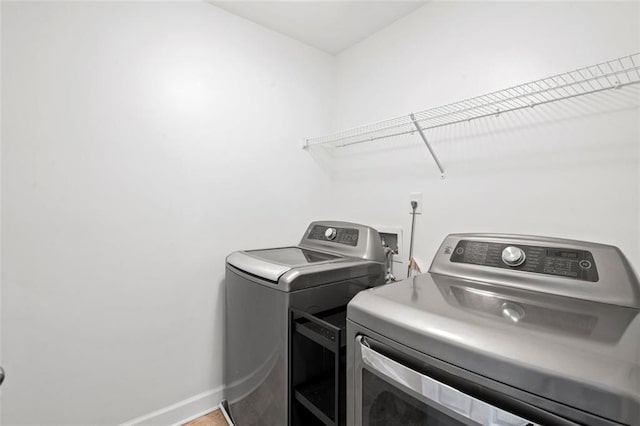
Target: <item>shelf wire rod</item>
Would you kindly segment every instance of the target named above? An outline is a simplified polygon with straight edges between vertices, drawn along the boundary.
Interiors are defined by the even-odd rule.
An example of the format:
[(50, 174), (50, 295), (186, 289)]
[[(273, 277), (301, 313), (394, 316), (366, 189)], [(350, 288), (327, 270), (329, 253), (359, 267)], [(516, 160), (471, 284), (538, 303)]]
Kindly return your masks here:
[[(465, 105), (471, 104), (471, 108), (469, 108), (469, 111), (473, 110), (477, 111), (481, 111), (484, 107), (485, 109), (485, 104), (482, 103), (476, 98), (472, 99), (467, 100)], [(471, 116), (467, 118), (469, 121), (473, 119), (475, 117)]]
[[(631, 81), (632, 80), (627, 69), (624, 65), (621, 58), (619, 56), (618, 61), (621, 65), (621, 69), (624, 70), (625, 73), (629, 81)], [(630, 58), (632, 57), (630, 56), (629, 56)]]
[(513, 89), (516, 94), (515, 98), (520, 99), (526, 104), (530, 106), (531, 106), (532, 103), (530, 99), (526, 96), (527, 94), (525, 90), (519, 87), (514, 87)]
[[(372, 133), (371, 131), (364, 131), (361, 133), (353, 134), (332, 138), (331, 137), (328, 141), (316, 143), (317, 144), (327, 143), (331, 142), (331, 143), (350, 138), (363, 135), (365, 134)], [(389, 130), (410, 124), (412, 123), (410, 122), (406, 123), (403, 123), (382, 127), (376, 130), (376, 132), (385, 130)], [(360, 127), (357, 127), (356, 129), (360, 129)], [(347, 131), (343, 131), (342, 134)], [(367, 126), (360, 126), (365, 127)], [(316, 144), (311, 144), (314, 145)]]
[(452, 105), (447, 108), (447, 110), (449, 110), (451, 114), (462, 114), (466, 113), (469, 109), (469, 107), (459, 104), (455, 104), (457, 105)]
[(579, 68), (581, 69), (576, 69), (575, 72), (579, 77), (579, 81), (585, 82), (589, 87), (589, 89), (595, 89), (594, 85), (592, 83), (593, 78), (586, 77), (583, 73), (583, 71), (587, 68)]
[[(555, 99), (551, 99), (541, 94), (552, 90), (547, 88), (538, 93), (532, 89), (530, 85), (526, 85), (514, 86), (513, 90), (517, 93), (521, 93), (520, 90), (525, 92), (513, 98), (512, 100), (534, 99), (539, 103), (547, 103), (553, 100), (558, 100), (563, 98)], [(556, 91), (560, 88), (564, 90), (572, 89), (575, 93), (574, 97), (592, 92), (597, 90), (589, 90), (585, 88), (584, 82), (577, 81), (573, 73), (567, 73), (558, 76), (565, 84), (553, 89)], [(603, 73), (603, 75), (585, 79), (587, 81), (604, 77), (610, 82), (610, 77), (625, 74), (627, 82), (622, 81), (618, 81), (610, 87), (620, 87), (624, 85), (635, 83), (631, 78), (628, 69), (615, 70), (611, 61), (602, 64), (607, 66), (611, 71), (611, 73)], [(372, 133), (371, 128), (372, 124), (367, 126), (360, 126), (334, 135), (340, 135), (339, 139), (347, 139), (366, 134)], [(376, 131), (388, 130), (401, 127), (407, 124), (405, 115), (394, 119), (390, 119), (380, 123), (377, 127)], [(469, 107), (468, 104), (458, 102), (447, 106), (451, 112), (452, 106), (463, 106), (455, 111), (458, 115), (464, 112), (469, 112), (474, 110), (480, 112), (485, 110), (496, 102), (488, 102), (480, 107)], [(423, 115), (427, 114), (431, 118), (437, 118), (442, 115), (442, 111), (447, 111), (447, 109), (441, 109), (435, 108), (431, 114), (429, 110), (423, 111)], [(478, 97), (470, 98), (471, 102), (481, 102), (491, 98), (483, 96)], [(325, 143), (334, 142), (339, 138), (327, 136), (328, 137), (314, 139), (319, 140), (325, 139)], [(640, 75), (639, 69), (635, 64), (632, 57), (627, 57), (633, 66), (630, 70), (634, 70)], [(479, 114), (471, 117), (472, 119), (480, 118), (486, 114)], [(454, 123), (462, 120), (444, 120), (448, 123)], [(573, 82), (568, 82), (564, 76), (570, 77)], [(624, 67), (621, 58), (618, 62)], [(493, 115), (493, 110), (491, 113), (485, 115)], [(540, 101), (541, 96), (545, 101)], [(465, 121), (469, 115), (465, 115)], [(398, 124), (397, 120), (403, 121)]]
[[(578, 92), (576, 94), (564, 97), (560, 99), (552, 99), (542, 102), (545, 103), (550, 103), (563, 99), (578, 97), (583, 95), (586, 93)], [(609, 90), (613, 88), (605, 87), (601, 89), (596, 89), (592, 91), (586, 92), (587, 93), (594, 93)], [(638, 82), (624, 83), (624, 87), (625, 86), (633, 84), (640, 83), (640, 81)], [(493, 115), (492, 113), (489, 113), (484, 116), (488, 116)], [(514, 108), (514, 110), (517, 109), (522, 109), (527, 107), (523, 107), (521, 108)], [(449, 124), (453, 124), (456, 122), (452, 122)], [(423, 128), (426, 129), (430, 129), (427, 127)], [(483, 118), (481, 117), (476, 117), (479, 118)], [(509, 111), (504, 111), (507, 112)]]
[[(604, 71), (602, 70), (601, 65), (602, 64), (597, 64), (596, 66), (600, 72), (605, 78), (609, 84), (610, 86), (614, 86), (614, 85)], [(640, 78), (640, 73), (639, 76)]]
[[(373, 141), (408, 134), (417, 131), (414, 129), (387, 135), (363, 139), (335, 146), (340, 148)], [(467, 119), (459, 119), (461, 120), (448, 121), (433, 125), (421, 127), (424, 130), (429, 130), (451, 125), (467, 122)], [(492, 112), (472, 117), (473, 120), (480, 119), (488, 117), (495, 116), (495, 113)], [(530, 108), (530, 105), (527, 105), (504, 111), (505, 112), (510, 112)], [(582, 96), (585, 93), (578, 93), (564, 97), (563, 99), (569, 99)], [(605, 87), (606, 88), (598, 89), (587, 93), (595, 93), (613, 89)], [(552, 103), (561, 99), (553, 99), (548, 101), (540, 102), (542, 104)], [(640, 82), (632, 82), (630, 83), (624, 83), (622, 87), (638, 83)]]
[[(431, 117), (442, 115), (442, 111), (451, 111), (447, 107), (451, 108), (452, 105), (457, 107), (465, 102), (469, 102), (474, 101), (478, 102), (478, 99), (483, 99), (485, 95), (484, 95), (473, 98), (471, 98), (451, 104), (448, 104), (444, 106), (432, 109), (435, 114), (432, 114)], [(478, 108), (486, 106), (485, 104), (480, 104), (479, 106), (475, 106), (474, 107), (472, 103), (472, 107), (465, 106), (462, 108), (455, 109), (459, 112), (466, 111), (471, 109)], [(413, 113), (418, 116), (423, 116), (431, 110), (426, 110), (428, 111), (424, 111)], [(419, 118), (418, 121), (422, 121), (422, 118)]]
[[(618, 77), (615, 71), (611, 65), (611, 61), (607, 61), (606, 63), (609, 68), (616, 77), (616, 78)], [(616, 86), (620, 84), (620, 79), (618, 78), (615, 82), (614, 86)]]
[[(616, 70), (611, 67), (610, 63), (604, 63), (600, 65), (607, 64), (612, 72), (608, 73), (603, 72), (603, 75), (597, 78), (614, 76), (623, 72), (628, 73), (629, 69), (620, 70)], [(572, 77), (574, 80), (574, 82), (567, 82), (563, 76), (568, 76), (574, 71), (567, 73), (559, 74), (553, 77), (558, 77), (562, 79), (567, 86), (571, 85), (578, 84), (581, 83), (577, 81)], [(633, 65), (632, 69), (636, 71), (640, 75), (639, 67), (634, 65), (636, 64), (632, 60), (632, 56), (627, 57), (631, 60)], [(543, 81), (543, 79), (537, 81)], [(519, 87), (518, 85), (514, 87)], [(584, 90), (584, 87), (581, 88)], [(590, 79), (585, 79), (588, 80)], [(522, 86), (524, 85), (519, 85)]]
[(538, 101), (535, 97), (531, 96), (530, 92), (528, 91), (523, 87), (519, 87), (515, 89), (520, 95), (520, 98), (524, 100), (527, 105), (531, 106), (535, 105)]
[(593, 76), (595, 80), (599, 85), (601, 88), (605, 87), (602, 83), (602, 82), (594, 73), (590, 67), (587, 67), (588, 72)]
[(502, 90), (501, 95), (505, 96), (505, 100), (507, 100), (514, 103), (519, 105), (521, 104), (518, 104), (518, 100), (516, 99), (511, 91), (512, 90), (507, 89), (503, 91)]
[[(537, 91), (530, 86), (530, 83), (526, 83), (519, 86), (514, 86), (513, 89), (519, 89), (525, 91), (517, 98), (521, 98), (533, 100), (535, 104), (541, 104), (562, 99), (564, 98), (550, 98), (543, 95), (547, 90), (539, 90)], [(575, 91), (575, 95), (569, 97), (578, 96), (593, 92), (595, 90), (589, 90), (582, 85), (571, 73), (564, 74), (573, 80), (573, 82), (568, 81), (561, 75), (557, 76), (562, 79), (565, 84), (564, 86), (560, 86), (560, 88), (571, 88)], [(482, 106), (484, 107), (489, 107), (496, 102), (490, 102)], [(621, 73), (619, 71), (612, 70), (612, 74)], [(470, 99), (478, 99), (487, 95), (485, 95)], [(579, 91), (576, 87), (580, 87)], [(473, 117), (474, 119), (480, 117)], [(422, 119), (417, 121), (423, 121)]]
[(473, 106), (471, 107), (477, 108), (481, 107), (483, 104), (477, 99), (479, 98), (472, 98), (465, 101), (463, 101), (467, 103), (465, 104), (470, 104)]
[[(440, 111), (438, 114), (431, 116), (427, 118), (420, 118), (415, 120), (417, 121), (421, 121), (437, 119), (441, 117), (447, 117), (445, 116), (452, 114), (449, 112), (444, 112), (440, 113)], [(474, 109), (472, 108), (463, 108), (463, 109), (456, 111), (459, 112), (464, 112)]]
[[(549, 91), (552, 89), (546, 89), (536, 90), (529, 85), (532, 83), (526, 83), (519, 86), (512, 87), (511, 89), (516, 89), (525, 90), (519, 97), (534, 99), (537, 102), (549, 101), (549, 97), (545, 97), (541, 94)], [(580, 84), (583, 83), (579, 81), (570, 73), (563, 74), (572, 78), (573, 82), (569, 82), (561, 75), (557, 75), (557, 77), (561, 78), (565, 84), (558, 87), (565, 89), (565, 86), (573, 89), (578, 94), (584, 94), (589, 92), (585, 87)], [(485, 98), (488, 95), (483, 95), (468, 99), (469, 100), (473, 100)], [(612, 71), (609, 75), (619, 74), (622, 71), (617, 71), (612, 69)], [(582, 90), (580, 91), (576, 90), (576, 86)], [(500, 92), (500, 91), (489, 93), (492, 94)], [(427, 111), (424, 111), (416, 114), (421, 114)], [(524, 89), (528, 89), (528, 92)], [(591, 80), (587, 78), (586, 80)]]
[[(431, 125), (434, 123), (440, 123), (445, 122), (447, 121), (447, 117), (458, 116), (458, 114), (451, 113), (447, 113), (447, 114), (427, 118), (419, 119), (416, 116), (415, 120), (426, 125)], [(414, 116), (415, 118), (415, 113)]]
[(420, 120), (416, 118), (416, 122), (417, 121), (425, 123), (434, 123), (442, 122), (447, 120), (447, 117), (459, 117), (459, 113), (457, 112), (447, 112), (446, 114), (442, 114), (425, 119)]
[(479, 108), (480, 105), (477, 100), (472, 99), (468, 99), (460, 102), (461, 110), (464, 114), (466, 114), (468, 120), (471, 116), (471, 111), (475, 110), (475, 109)]
[(535, 81), (531, 83), (538, 87), (540, 93), (544, 92), (545, 90), (546, 89), (542, 87), (538, 82), (539, 81)]
[[(464, 121), (468, 121), (478, 114), (475, 112), (467, 111), (462, 112), (458, 113), (447, 116), (441, 117), (436, 120), (432, 120), (433, 124), (451, 122), (452, 120), (459, 121), (457, 120)], [(496, 112), (492, 111), (494, 114)]]
[[(537, 104), (538, 103), (550, 100), (550, 99), (546, 97), (541, 93), (532, 88), (528, 82), (526, 86), (529, 90), (528, 96), (529, 96), (535, 100)], [(541, 97), (542, 101), (539, 101)]]
[(448, 114), (455, 113), (459, 111), (460, 110), (452, 107), (453, 106), (446, 105), (439, 108), (439, 109), (443, 111), (444, 114)]
[(565, 86), (561, 86), (560, 83), (557, 82), (556, 77), (560, 77), (558, 76), (554, 76), (550, 78), (552, 79), (552, 81), (556, 84), (556, 88), (561, 88), (566, 94), (567, 95), (571, 95), (571, 93)]
[[(407, 120), (407, 121), (403, 123), (397, 123), (391, 126), (385, 126), (375, 130), (371, 131), (362, 132), (354, 133), (347, 135), (343, 135), (339, 137), (335, 137), (328, 142), (334, 143), (342, 141), (347, 141), (351, 140), (355, 138), (361, 138), (365, 141), (370, 140), (375, 140), (383, 138), (388, 137), (388, 135), (395, 135), (398, 133), (403, 133), (403, 131), (392, 133), (394, 129), (402, 129), (403, 127), (410, 126), (411, 122)], [(376, 134), (381, 137), (372, 136)]]
[[(487, 102), (485, 103), (480, 107), (477, 108), (491, 108), (495, 103), (495, 101), (491, 102)], [(458, 111), (461, 112), (476, 109), (475, 107), (467, 107), (469, 108), (464, 108)], [(442, 115), (446, 115), (447, 113), (443, 114), (439, 114), (431, 117), (429, 118), (434, 118), (438, 117)], [(424, 119), (419, 119), (416, 121), (424, 121)], [(477, 97), (476, 98), (472, 98), (472, 99), (483, 98), (481, 97)], [(485, 96), (487, 95), (482, 95)]]
[(490, 99), (497, 99), (497, 102), (495, 110), (496, 115), (499, 115), (502, 111), (510, 109), (512, 109), (514, 106), (509, 99), (505, 99), (505, 98), (496, 94), (495, 94), (490, 97)]
[[(433, 126), (423, 127), (424, 130), (428, 130), (448, 125), (451, 125), (464, 122), (468, 120), (456, 120), (454, 121), (450, 121), (443, 124)], [(474, 116), (473, 119), (478, 119), (493, 116), (496, 114), (494, 113), (488, 113), (482, 115)], [(527, 108), (530, 108), (530, 106), (521, 106), (523, 107), (512, 108), (514, 109), (503, 111), (506, 112), (510, 112)], [(579, 97), (585, 94), (579, 93), (574, 95), (564, 97), (563, 99), (567, 99)], [(611, 90), (611, 88), (605, 88), (601, 89), (597, 89), (593, 91), (587, 93), (595, 93), (604, 91)], [(561, 99), (552, 99), (550, 100), (539, 103), (541, 104), (546, 104), (555, 102)], [(639, 82), (634, 82), (622, 84), (625, 86), (638, 83)]]
[(426, 120), (424, 121), (437, 119), (440, 117), (446, 116), (452, 113), (449, 109), (442, 107), (438, 107), (440, 108), (434, 109), (432, 110), (430, 114), (423, 114), (423, 116), (422, 120)]
[(500, 103), (505, 101), (505, 99), (499, 96), (498, 97), (498, 93), (491, 93), (493, 94), (489, 94), (486, 96), (489, 100), (494, 101), (497, 103)]
[(540, 89), (535, 92), (542, 94), (540, 95), (546, 99), (550, 98), (553, 99), (558, 99), (557, 91), (555, 88), (551, 88), (550, 86), (545, 87), (539, 84), (543, 82), (543, 80), (539, 80), (534, 82), (538, 89)]
[(523, 98), (526, 99), (529, 104), (535, 104), (540, 101), (532, 94), (532, 89), (528, 86), (523, 86), (525, 85), (518, 87), (519, 92), (522, 93)]
[(540, 80), (535, 80), (528, 83), (527, 84), (531, 90), (532, 93), (542, 93), (546, 90), (539, 84)]
[(461, 103), (462, 107), (467, 109), (470, 108), (476, 108), (482, 105), (477, 99), (467, 99), (463, 101)]
[(596, 81), (597, 81), (602, 85), (606, 87), (610, 87), (611, 85), (608, 79), (603, 75), (602, 71), (595, 65), (588, 68), (591, 74), (597, 76)]
[(518, 98), (513, 95), (512, 90), (516, 93), (517, 96), (518, 92), (512, 89), (505, 89), (509, 91), (508, 92), (511, 98), (516, 103), (520, 106), (530, 106), (523, 100)]
[(420, 112), (414, 113), (414, 114), (423, 116), (421, 118), (427, 119), (433, 116), (440, 110), (439, 107), (437, 108), (435, 108)]
[(635, 63), (634, 58), (633, 60), (633, 55), (630, 55), (629, 58), (632, 64), (635, 69), (636, 73), (640, 79), (640, 72), (639, 68)]
[[(444, 112), (445, 112), (449, 109), (451, 104), (447, 104), (434, 108), (428, 109), (430, 110), (421, 111), (422, 114), (429, 114), (429, 116), (435, 116), (440, 115)], [(415, 112), (414, 115), (416, 114)]]
[[(377, 130), (384, 130), (394, 128), (403, 125), (412, 123), (407, 119), (407, 114), (403, 115), (384, 120), (378, 123), (374, 123), (374, 125), (379, 124), (382, 126)], [(362, 131), (360, 134), (366, 133), (366, 129), (370, 127), (371, 125), (358, 126), (343, 130), (343, 131), (335, 133), (331, 135), (343, 135), (348, 132), (352, 133), (352, 137), (354, 132)], [(406, 121), (400, 124), (395, 122), (401, 120)], [(393, 122), (394, 124), (385, 125), (385, 124)]]
[(337, 148), (343, 148), (364, 143), (371, 142), (383, 139), (395, 137), (413, 133), (417, 130), (415, 129), (394, 133), (387, 135), (383, 135), (359, 140), (348, 142), (334, 146)]
[(511, 108), (515, 105), (516, 106), (521, 106), (510, 96), (505, 96), (503, 92), (499, 92), (499, 97), (497, 93), (495, 96), (496, 97), (503, 100), (501, 101), (503, 102)]
[(533, 83), (542, 91), (544, 91), (552, 98), (558, 99), (558, 95), (554, 92), (557, 92), (556, 89), (551, 87), (547, 85), (547, 88), (543, 87), (540, 83), (545, 81), (541, 80)]
[(450, 113), (431, 118), (427, 120), (415, 120), (420, 122), (423, 121), (433, 123), (445, 123), (451, 120), (450, 118), (458, 119), (466, 121), (473, 117), (472, 109), (466, 108), (468, 109), (461, 110), (454, 113)]
[(557, 100), (562, 98), (568, 94), (571, 94), (565, 89), (567, 88), (561, 88), (556, 80), (552, 79), (546, 79), (541, 82), (548, 88), (555, 98), (556, 96)]
[[(467, 119), (472, 116), (472, 111), (473, 109), (468, 108), (470, 107), (466, 107), (457, 110), (451, 114), (451, 117), (458, 117), (462, 119)], [(442, 118), (446, 120), (446, 116), (442, 117)]]
[(557, 89), (562, 89), (562, 90), (565, 94), (565, 96), (571, 96), (580, 94), (580, 92), (572, 85), (565, 79), (563, 75), (559, 75), (556, 77), (562, 81), (557, 84)]
[(488, 94), (487, 99), (492, 102), (492, 109), (494, 113), (499, 114), (506, 109), (513, 108), (513, 105), (509, 99), (504, 97), (503, 93), (493, 93), (489, 95)]
[(578, 74), (579, 74), (583, 81), (586, 81), (588, 85), (589, 85), (591, 89), (595, 89), (596, 88), (592, 85), (591, 81), (587, 80), (587, 78), (583, 75), (581, 70), (580, 69), (576, 70)]
[(569, 87), (574, 91), (576, 95), (579, 95), (580, 93), (573, 84), (569, 83), (564, 77), (564, 75), (559, 75), (558, 77), (562, 79), (565, 84), (564, 88), (565, 87)]
[(578, 81), (573, 74), (573, 72), (567, 73), (567, 75), (573, 80), (573, 84), (576, 84), (583, 92), (587, 92), (588, 90), (587, 88), (586, 90), (582, 84), (584, 82), (578, 82)]
[(473, 104), (465, 101), (461, 101), (457, 106), (457, 108), (454, 108), (450, 114), (435, 118), (431, 119), (431, 121), (435, 121), (439, 122), (447, 119), (446, 116), (454, 117), (458, 117), (461, 119), (467, 119), (471, 116), (471, 112), (473, 109)]
[(461, 111), (470, 112), (477, 109), (482, 107), (483, 104), (476, 99), (470, 99), (464, 101), (460, 103), (460, 109)]
[[(560, 93), (560, 92), (557, 88), (557, 83), (555, 80), (545, 79), (546, 80), (541, 80), (541, 84), (542, 82), (546, 87), (550, 89), (550, 90), (556, 97), (560, 98), (566, 95)], [(555, 85), (556, 86), (552, 86), (550, 83), (551, 80)]]

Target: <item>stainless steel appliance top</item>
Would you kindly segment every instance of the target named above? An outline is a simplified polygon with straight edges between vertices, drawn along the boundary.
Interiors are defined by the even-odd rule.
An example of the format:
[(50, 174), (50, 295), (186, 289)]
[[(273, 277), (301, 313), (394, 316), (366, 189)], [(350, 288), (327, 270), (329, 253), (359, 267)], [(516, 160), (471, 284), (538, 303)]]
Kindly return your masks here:
[(376, 230), (367, 226), (353, 223), (333, 221), (318, 221), (311, 223), (305, 232), (298, 246), (234, 252), (227, 257), (227, 264), (238, 270), (271, 283), (276, 288), (283, 291), (290, 291), (343, 280), (382, 274), (385, 257), (380, 237)]
[(640, 417), (640, 348), (639, 283), (628, 262), (617, 248), (611, 246), (550, 238), (504, 235), (456, 234), (447, 237), (436, 254), (429, 273), (359, 293), (348, 306), (348, 320), (408, 347), (546, 399), (552, 400), (624, 424), (634, 424)]

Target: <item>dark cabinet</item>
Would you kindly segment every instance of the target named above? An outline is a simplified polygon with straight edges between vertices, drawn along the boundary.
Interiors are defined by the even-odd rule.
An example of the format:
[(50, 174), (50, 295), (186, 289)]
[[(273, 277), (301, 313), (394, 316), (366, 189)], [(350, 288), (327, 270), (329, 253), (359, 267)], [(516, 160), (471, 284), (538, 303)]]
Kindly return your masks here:
[(310, 314), (293, 308), (290, 309), (289, 329), (290, 335), (289, 360), (289, 426), (345, 425), (346, 401), (346, 305), (341, 307), (314, 314)]

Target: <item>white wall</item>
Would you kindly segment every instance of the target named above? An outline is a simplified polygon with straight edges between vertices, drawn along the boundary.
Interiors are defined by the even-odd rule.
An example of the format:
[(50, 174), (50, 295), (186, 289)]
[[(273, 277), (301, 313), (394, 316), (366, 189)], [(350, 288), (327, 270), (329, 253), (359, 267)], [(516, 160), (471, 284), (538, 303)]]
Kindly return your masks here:
[[(423, 192), (425, 212), (416, 219), (415, 254), (424, 272), (445, 235), (454, 232), (496, 232), (546, 235), (615, 244), (621, 248), (640, 271), (640, 113), (640, 88), (630, 87), (600, 95), (427, 132), (448, 173), (444, 181), (417, 135), (392, 142), (371, 144), (333, 152), (331, 162), (319, 161), (332, 174), (336, 216), (367, 223), (404, 226), (406, 247), (410, 225), (409, 192)], [(610, 59), (640, 51), (640, 3), (578, 3), (432, 2), (338, 56), (337, 85), (334, 119), (336, 130), (445, 104)]]
[(316, 198), (327, 189), (325, 175), (301, 147), (301, 136), (327, 131), (332, 89), (333, 58), (204, 3), (82, 3), (2, 3), (2, 195), (2, 360), (8, 375), (2, 390), (2, 424), (113, 424), (128, 421), (178, 403), (174, 408), (141, 421), (167, 425), (219, 403), (221, 387), (221, 285), (224, 275), (224, 257), (233, 250), (296, 243), (309, 221), (333, 214)]
[(424, 214), (417, 219), (416, 255), (424, 268), (447, 232), (490, 231), (542, 234), (606, 242), (620, 246), (640, 269), (640, 183), (638, 89), (631, 89), (429, 133), (448, 172), (442, 181), (423, 146), (406, 138), (395, 151), (384, 144), (326, 159), (299, 149), (299, 137), (325, 133), (331, 117), (337, 129), (431, 107), (639, 50), (638, 3), (431, 3), (335, 58), (200, 3), (2, 3), (2, 362), (9, 376), (2, 388), (2, 424), (112, 424), (136, 419), (165, 425), (216, 404), (221, 391), (221, 286), (224, 256), (235, 249), (295, 243), (309, 220), (327, 217), (409, 229), (408, 192), (424, 192)]

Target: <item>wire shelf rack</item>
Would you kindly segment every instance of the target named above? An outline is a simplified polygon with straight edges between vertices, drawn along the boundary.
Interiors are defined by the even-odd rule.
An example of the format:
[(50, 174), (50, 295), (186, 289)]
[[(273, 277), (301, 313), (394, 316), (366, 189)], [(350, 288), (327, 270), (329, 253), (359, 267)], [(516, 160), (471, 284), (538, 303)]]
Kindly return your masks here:
[(305, 139), (304, 149), (316, 146), (328, 146), (334, 148), (341, 148), (417, 132), (429, 150), (442, 174), (444, 170), (426, 137), (424, 131), (488, 117), (496, 117), (509, 112), (532, 108), (541, 105), (640, 83), (640, 52), (630, 55), (548, 77), (445, 105), (353, 128), (322, 136)]

